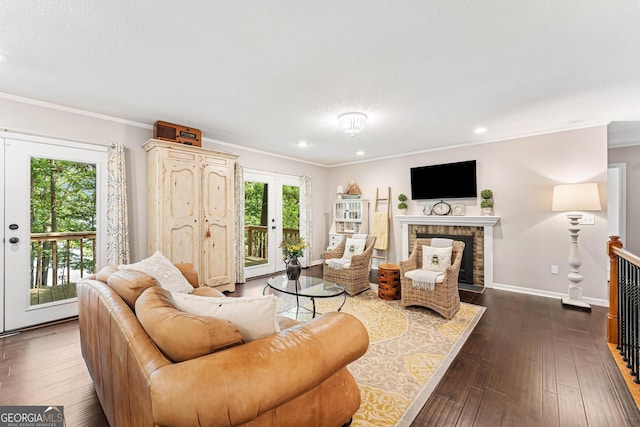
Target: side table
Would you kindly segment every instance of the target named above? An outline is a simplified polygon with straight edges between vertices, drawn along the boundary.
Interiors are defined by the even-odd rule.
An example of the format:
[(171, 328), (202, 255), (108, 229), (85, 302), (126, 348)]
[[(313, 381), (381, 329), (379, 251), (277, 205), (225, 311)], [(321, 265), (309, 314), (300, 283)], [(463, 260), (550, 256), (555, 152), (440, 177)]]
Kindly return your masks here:
[(378, 297), (385, 300), (396, 300), (401, 298), (401, 292), (400, 269), (399, 265), (395, 264), (380, 264), (378, 267)]

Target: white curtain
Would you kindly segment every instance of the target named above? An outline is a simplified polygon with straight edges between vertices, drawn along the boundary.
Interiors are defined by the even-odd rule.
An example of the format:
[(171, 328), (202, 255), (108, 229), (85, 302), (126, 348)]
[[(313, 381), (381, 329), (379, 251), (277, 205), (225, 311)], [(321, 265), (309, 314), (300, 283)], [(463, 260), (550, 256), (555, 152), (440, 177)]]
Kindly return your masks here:
[(234, 227), (235, 255), (235, 277), (236, 283), (245, 283), (246, 281), (244, 266), (245, 262), (244, 251), (244, 230), (245, 226), (244, 222), (245, 210), (244, 206), (245, 202), (244, 187), (244, 176), (243, 167), (236, 162), (235, 167), (234, 187), (235, 213)]
[(310, 176), (301, 176), (300, 195), (300, 221), (299, 225), (300, 229), (300, 235), (308, 242), (308, 247), (304, 249), (304, 255), (300, 261), (303, 268), (304, 267), (309, 267), (311, 263), (312, 253), (312, 191), (311, 193), (312, 184)]
[(108, 151), (107, 175), (107, 261), (109, 265), (129, 264), (130, 258), (129, 247), (128, 224), (127, 196), (125, 162), (125, 149), (123, 144), (119, 143), (109, 146)]

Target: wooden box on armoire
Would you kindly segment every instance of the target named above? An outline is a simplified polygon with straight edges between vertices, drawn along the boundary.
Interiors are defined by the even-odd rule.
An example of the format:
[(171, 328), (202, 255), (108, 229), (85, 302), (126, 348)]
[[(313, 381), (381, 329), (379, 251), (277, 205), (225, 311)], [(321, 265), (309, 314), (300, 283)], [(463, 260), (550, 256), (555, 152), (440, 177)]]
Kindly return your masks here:
[(153, 138), (161, 140), (194, 146), (201, 147), (201, 131), (197, 129), (187, 127), (162, 121), (155, 121), (153, 129)]

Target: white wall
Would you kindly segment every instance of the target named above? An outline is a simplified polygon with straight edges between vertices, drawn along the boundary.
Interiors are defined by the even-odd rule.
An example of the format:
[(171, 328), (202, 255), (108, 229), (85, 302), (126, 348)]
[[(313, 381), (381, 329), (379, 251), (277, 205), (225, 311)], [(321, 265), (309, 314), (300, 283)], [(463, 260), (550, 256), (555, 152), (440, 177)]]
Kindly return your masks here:
[[(246, 150), (223, 143), (204, 141), (203, 146), (240, 155), (239, 161), (244, 167), (288, 174), (312, 176), (314, 235), (313, 259), (318, 261), (326, 244), (330, 221), (330, 209), (337, 185), (344, 185), (353, 177), (367, 198), (373, 201), (376, 187), (386, 190), (387, 185), (392, 187), (393, 213), (397, 213), (395, 198), (400, 191), (409, 195), (409, 167), (474, 159), (478, 162), (478, 189), (491, 188), (494, 192), (495, 214), (501, 217), (494, 236), (494, 281), (498, 284), (547, 292), (566, 293), (568, 285), (566, 277), (569, 246), (568, 223), (564, 214), (550, 212), (552, 185), (563, 182), (595, 181), (600, 184), (602, 204), (606, 204), (607, 143), (605, 126), (593, 128), (418, 154), (371, 162), (332, 168), (326, 168)], [(152, 134), (151, 125), (142, 125), (124, 120), (119, 122), (96, 115), (79, 114), (73, 111), (60, 111), (37, 103), (31, 104), (9, 99), (0, 99), (0, 128), (58, 138), (75, 140), (104, 145), (122, 141), (127, 147), (127, 164), (132, 261), (147, 257), (146, 206), (146, 154), (141, 146)], [(606, 211), (596, 213), (596, 225), (582, 227), (580, 241), (583, 263), (581, 270), (585, 278), (583, 284), (585, 297), (607, 300), (605, 241), (606, 237)], [(397, 261), (400, 253), (399, 224), (394, 220), (391, 225), (390, 246), (390, 261)], [(467, 214), (479, 214), (478, 200), (464, 200), (468, 205)], [(422, 213), (422, 208), (410, 200), (409, 213)], [(560, 265), (560, 275), (550, 275), (550, 264)]]
[[(263, 153), (241, 149), (237, 146), (231, 147), (227, 144), (214, 142), (210, 143), (205, 142), (202, 146), (222, 151), (232, 152), (239, 156), (237, 162), (245, 168), (297, 176), (309, 175), (312, 179), (312, 216), (313, 220), (312, 253), (312, 260), (319, 262), (322, 256), (322, 251), (326, 248), (325, 237), (328, 232), (325, 201), (324, 197), (315, 196), (328, 194), (327, 178), (330, 171), (326, 167), (274, 156), (268, 156)], [(293, 145), (292, 150), (297, 148)]]
[[(534, 289), (543, 293), (567, 293), (568, 285), (569, 224), (565, 214), (551, 211), (552, 186), (557, 183), (591, 181), (599, 183), (602, 205), (606, 207), (606, 186), (607, 152), (606, 126), (598, 127), (444, 150), (414, 154), (407, 156), (333, 168), (328, 185), (332, 192), (327, 199), (327, 207), (333, 198), (336, 185), (345, 185), (351, 177), (356, 181), (363, 192), (363, 198), (374, 200), (376, 187), (383, 189), (392, 187), (393, 215), (398, 214), (396, 197), (400, 192), (410, 196), (410, 178), (409, 171), (411, 167), (476, 159), (477, 163), (478, 190), (489, 188), (494, 192), (495, 214), (501, 218), (494, 232), (494, 282), (509, 287)], [(585, 297), (602, 300), (608, 299), (606, 268), (607, 258), (605, 250), (606, 234), (606, 210), (595, 212), (596, 225), (583, 226), (579, 240), (582, 259), (583, 288)], [(400, 253), (400, 225), (395, 219), (391, 224), (390, 247), (390, 261), (397, 261)], [(465, 199), (467, 215), (479, 215), (479, 199)], [(408, 214), (422, 214), (422, 206), (415, 201), (409, 201)], [(550, 273), (552, 264), (559, 265), (560, 275)]]
[[(638, 231), (640, 226), (640, 197), (638, 197), (640, 189), (640, 146), (631, 146), (620, 148), (612, 148), (608, 150), (608, 155), (609, 163), (626, 163), (626, 210), (625, 214), (626, 220), (626, 241), (623, 241), (624, 248), (638, 256), (640, 253), (640, 240), (638, 235)], [(638, 139), (640, 143), (640, 135)]]
[[(142, 146), (152, 135), (152, 126), (124, 120), (118, 121), (112, 118), (73, 110), (63, 111), (57, 108), (51, 108), (43, 103), (27, 103), (14, 100), (0, 98), (0, 127), (6, 130), (105, 145), (117, 142), (123, 143), (127, 148), (126, 152), (131, 255), (132, 262), (140, 260), (147, 256), (147, 228), (146, 153)], [(322, 195), (327, 194), (326, 177), (329, 172), (327, 168), (245, 150), (223, 143), (208, 140), (203, 142), (202, 147), (228, 152), (239, 155), (238, 162), (244, 167), (301, 176), (308, 175), (312, 177), (312, 193)], [(321, 198), (313, 207), (314, 226), (313, 230), (314, 236), (319, 236), (322, 244), (313, 246), (313, 259), (320, 260), (324, 244), (324, 236), (327, 232), (324, 202)]]

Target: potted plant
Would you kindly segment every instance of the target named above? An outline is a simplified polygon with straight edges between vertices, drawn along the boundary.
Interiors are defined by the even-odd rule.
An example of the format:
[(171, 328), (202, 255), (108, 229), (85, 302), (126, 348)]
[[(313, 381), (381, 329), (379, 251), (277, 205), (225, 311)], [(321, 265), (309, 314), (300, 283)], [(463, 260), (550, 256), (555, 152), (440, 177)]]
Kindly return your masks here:
[(408, 206), (406, 202), (408, 200), (406, 195), (405, 195), (401, 193), (398, 196), (399, 203), (398, 204), (398, 209), (402, 211), (403, 215), (405, 213)]
[(483, 189), (480, 193), (482, 200), (480, 204), (481, 210), (482, 215), (491, 215), (493, 207), (494, 207), (493, 194), (492, 190), (488, 189)]

